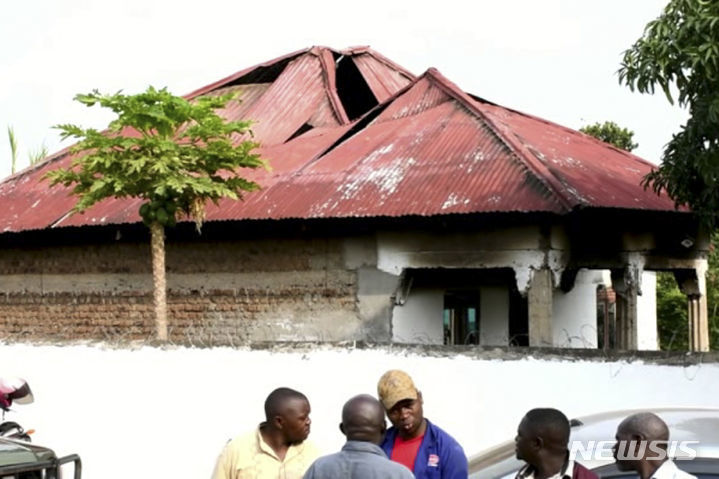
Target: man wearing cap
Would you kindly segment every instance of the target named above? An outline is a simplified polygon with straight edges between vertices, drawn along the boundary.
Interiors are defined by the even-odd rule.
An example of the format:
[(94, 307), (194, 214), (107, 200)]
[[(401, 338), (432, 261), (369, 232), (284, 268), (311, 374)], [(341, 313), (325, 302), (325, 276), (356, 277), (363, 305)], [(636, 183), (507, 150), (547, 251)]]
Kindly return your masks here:
[(421, 392), (417, 390), (410, 376), (405, 372), (398, 370), (389, 370), (378, 381), (378, 395), (393, 426), (389, 429), (381, 446), (389, 458), (409, 468), (417, 479), (441, 478), (446, 479), (466, 479), (468, 475), (468, 462), (463, 450), (456, 440), (443, 430), (423, 417), (423, 400)]

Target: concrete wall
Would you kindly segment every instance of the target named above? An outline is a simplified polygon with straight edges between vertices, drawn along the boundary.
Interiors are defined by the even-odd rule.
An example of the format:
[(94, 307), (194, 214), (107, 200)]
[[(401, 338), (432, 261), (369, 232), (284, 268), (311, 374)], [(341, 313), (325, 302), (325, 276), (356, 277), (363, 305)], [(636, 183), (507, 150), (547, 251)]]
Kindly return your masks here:
[[(216, 242), (167, 243), (169, 328), (171, 343), (189, 345), (236, 345), (259, 341), (295, 341), (299, 340), (442, 343), (443, 288), (406, 285), (402, 275), (411, 269), (441, 268), (445, 271), (513, 270), (519, 290), (526, 286), (531, 272), (551, 259), (556, 277), (562, 250), (540, 251), (542, 235), (537, 226), (472, 233), (431, 234), (419, 232), (389, 233), (343, 238), (275, 239)], [(60, 340), (147, 341), (154, 335), (149, 245), (118, 242), (113, 244), (38, 248), (7, 248), (0, 250), (0, 338), (19, 340)], [(582, 270), (569, 294), (555, 291), (553, 301), (553, 345), (567, 347), (596, 347), (595, 276)], [(480, 290), (481, 345), (508, 344), (509, 286), (474, 281), (459, 285)], [(641, 307), (640, 342), (643, 349), (655, 349), (653, 282), (645, 281)]]
[[(443, 344), (443, 329), (442, 324), (445, 289), (431, 288), (412, 288), (405, 304), (400, 306), (395, 306), (392, 312), (393, 341), (404, 343), (435, 344)], [(487, 346), (507, 346), (509, 341), (509, 296), (507, 287), (480, 286), (475, 285), (480, 295), (479, 319), (480, 323), (480, 345)]]
[[(554, 346), (570, 348), (597, 348), (597, 325), (596, 288), (605, 278), (601, 271), (581, 270), (577, 276), (574, 287), (568, 294), (555, 289), (553, 300), (553, 313), (552, 322)], [(412, 287), (404, 305), (394, 307), (392, 312), (393, 340), (399, 342), (429, 344), (443, 344), (442, 314), (445, 289)], [(475, 287), (480, 293), (480, 344), (487, 346), (507, 346), (509, 342), (509, 287), (493, 286), (483, 286), (476, 284), (466, 287)], [(651, 328), (652, 315), (646, 315), (647, 331)]]
[(393, 341), (404, 343), (437, 344), (443, 344), (443, 323), (444, 289), (413, 288), (404, 305), (394, 307), (392, 318)]
[(487, 346), (506, 346), (509, 342), (509, 292), (507, 288), (499, 287), (482, 287), (480, 290), (480, 345)]
[(1, 374), (22, 376), (30, 382), (36, 397), (34, 405), (18, 406), (6, 418), (36, 429), (35, 442), (53, 447), (61, 454), (76, 452), (82, 455), (85, 479), (115, 479), (161, 477), (192, 479), (209, 477), (215, 458), (227, 439), (255, 427), (262, 418), (263, 398), (277, 386), (290, 386), (305, 392), (312, 403), (312, 438), (327, 453), (336, 451), (344, 441), (337, 426), (343, 401), (358, 393), (376, 393), (376, 379), (389, 368), (402, 368), (412, 374), (425, 399), (425, 415), (452, 433), (470, 455), (514, 436), (518, 422), (529, 408), (544, 406), (558, 407), (571, 417), (609, 410), (676, 405), (715, 406), (719, 391), (719, 365), (716, 357), (676, 356), (674, 360), (624, 356), (611, 360), (601, 357), (524, 355), (520, 352), (496, 351), (449, 353), (440, 348), (413, 348), (401, 347), (366, 349), (286, 345), (264, 350), (183, 347), (120, 349), (103, 346), (0, 344)]
[[(300, 339), (333, 341), (371, 338), (357, 311), (357, 272), (345, 267), (341, 240), (281, 240), (167, 244), (167, 272), (170, 340), (179, 344), (226, 345), (266, 340), (287, 341)], [(151, 338), (153, 333), (150, 261), (148, 244), (104, 244), (104, 246), (0, 249), (0, 337), (23, 340), (74, 339), (133, 341)]]
[(555, 289), (553, 300), (553, 316), (552, 329), (554, 346), (572, 348), (597, 348), (597, 306), (596, 302), (597, 286), (602, 283), (604, 276), (602, 272), (582, 269), (578, 272), (573, 289), (566, 293)]

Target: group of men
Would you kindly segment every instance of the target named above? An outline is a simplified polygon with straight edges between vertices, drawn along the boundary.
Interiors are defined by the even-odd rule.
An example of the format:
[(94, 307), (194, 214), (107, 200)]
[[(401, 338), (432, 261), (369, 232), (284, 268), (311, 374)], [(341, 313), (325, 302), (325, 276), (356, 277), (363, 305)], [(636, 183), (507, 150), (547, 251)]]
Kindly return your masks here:
[[(265, 421), (249, 434), (235, 438), (224, 447), (215, 466), (213, 479), (466, 479), (468, 475), (468, 461), (463, 449), (453, 437), (424, 417), (422, 395), (408, 374), (399, 370), (389, 370), (381, 377), (377, 386), (378, 399), (365, 394), (352, 397), (343, 405), (340, 429), (347, 439), (340, 452), (321, 457), (318, 450), (307, 438), (310, 431), (310, 405), (306, 395), (288, 388), (277, 388), (265, 400)], [(516, 479), (598, 479), (595, 474), (571, 459), (568, 448), (570, 424), (566, 416), (555, 408), (531, 409), (520, 422), (515, 440), (516, 456), (527, 464), (518, 472)], [(630, 443), (637, 447), (642, 442), (651, 441), (666, 445), (670, 435), (666, 424), (653, 413), (631, 415), (621, 423), (617, 431), (617, 444)], [(664, 455), (653, 456), (646, 454), (618, 454), (615, 445), (615, 456), (619, 469), (636, 471), (641, 479), (693, 479), (691, 475), (682, 472)], [(393, 426), (386, 429), (385, 414)]]
[[(464, 479), (468, 478), (468, 459), (459, 443), (446, 432), (424, 417), (422, 395), (408, 374), (399, 370), (389, 370), (381, 377), (377, 386), (379, 400), (369, 395), (359, 395), (348, 400), (343, 407), (340, 428), (347, 440), (340, 453), (320, 457), (317, 449), (307, 438), (310, 431), (310, 405), (305, 395), (289, 388), (277, 388), (265, 400), (265, 420), (253, 432), (230, 441), (221, 452), (214, 470), (213, 479), (307, 479), (377, 478), (400, 479), (425, 478)], [(389, 418), (393, 427), (386, 428), (385, 415)]]
[[(531, 409), (520, 422), (515, 440), (515, 450), (517, 458), (525, 461), (526, 465), (518, 472), (516, 479), (598, 479), (597, 475), (580, 464), (572, 460), (568, 446), (570, 434), (570, 424), (566, 416), (559, 410), (550, 408)], [(666, 449), (669, 441), (669, 430), (665, 422), (655, 414), (648, 412), (642, 412), (627, 417), (618, 425), (613, 453), (618, 469), (625, 471), (635, 471), (640, 479), (696, 479), (695, 477), (679, 469), (670, 459)]]

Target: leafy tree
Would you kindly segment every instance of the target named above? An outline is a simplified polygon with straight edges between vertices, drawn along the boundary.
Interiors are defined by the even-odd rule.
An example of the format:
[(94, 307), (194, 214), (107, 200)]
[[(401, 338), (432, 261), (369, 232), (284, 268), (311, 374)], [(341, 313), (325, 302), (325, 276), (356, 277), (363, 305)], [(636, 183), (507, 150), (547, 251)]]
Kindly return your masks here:
[(712, 0), (671, 0), (658, 18), (647, 25), (642, 36), (624, 54), (618, 81), (642, 93), (652, 93), (659, 88), (673, 105), (675, 94), (679, 105), (688, 108), (690, 116), (687, 122), (665, 147), (662, 165), (644, 178), (644, 185), (658, 192), (665, 190), (677, 205), (688, 205), (708, 226), (716, 226), (719, 207), (719, 87), (719, 2)]
[(259, 189), (258, 184), (238, 176), (237, 169), (266, 167), (266, 163), (252, 150), (258, 145), (250, 141), (237, 141), (238, 136), (249, 132), (250, 121), (226, 121), (215, 112), (236, 98), (233, 94), (200, 97), (191, 101), (173, 95), (166, 90), (149, 87), (145, 92), (134, 95), (89, 93), (77, 95), (74, 99), (88, 106), (99, 105), (113, 111), (117, 116), (110, 124), (107, 132), (81, 128), (71, 124), (57, 126), (63, 139), (72, 138), (80, 140), (69, 151), (76, 156), (69, 168), (59, 168), (46, 174), (53, 186), (59, 184), (70, 187), (78, 199), (73, 211), (80, 212), (107, 198), (138, 198), (143, 200), (138, 212), (151, 232), (156, 333), (159, 340), (168, 340), (167, 321), (164, 228), (174, 226), (178, 217), (183, 214), (195, 221), (199, 233), (205, 214), (205, 206), (208, 199), (216, 203), (222, 198), (240, 199), (243, 192)]
[(597, 123), (580, 128), (580, 131), (619, 148), (630, 152), (637, 148), (638, 144), (633, 142), (634, 131), (621, 127), (612, 121), (606, 121), (603, 123)]
[(657, 272), (657, 278), (656, 295), (657, 325), (660, 350), (688, 350), (689, 346), (687, 307), (687, 298), (679, 289), (673, 274), (669, 272)]

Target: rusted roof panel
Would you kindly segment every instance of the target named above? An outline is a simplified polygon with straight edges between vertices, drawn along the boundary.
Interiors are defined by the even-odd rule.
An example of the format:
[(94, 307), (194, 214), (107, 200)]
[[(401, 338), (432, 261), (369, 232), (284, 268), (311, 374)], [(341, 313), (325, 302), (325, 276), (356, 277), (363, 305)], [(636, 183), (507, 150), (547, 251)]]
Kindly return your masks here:
[(416, 78), (412, 74), (381, 56), (370, 50), (364, 50), (356, 49), (349, 52), (352, 56), (353, 61), (362, 74), (376, 98), (381, 103), (412, 82)]
[(282, 187), (281, 195), (303, 199), (275, 210), (276, 217), (337, 217), (370, 216), (435, 215), (455, 213), (510, 211), (545, 211), (560, 212), (561, 208), (546, 190), (481, 121), (455, 102), (447, 102), (411, 117), (374, 123), (306, 168), (296, 181), (276, 186), (276, 190)]
[(224, 109), (217, 112), (228, 120), (237, 121), (247, 118), (246, 112), (264, 95), (271, 85), (269, 82), (263, 84), (248, 84), (225, 87), (215, 90), (210, 94), (219, 96), (228, 93), (234, 93), (238, 94), (238, 101), (229, 102)]
[[(222, 114), (231, 119), (251, 119), (256, 122), (253, 126), (254, 138), (266, 145), (281, 144), (293, 135), (307, 122), (316, 127), (339, 124), (338, 116), (348, 124), (343, 111), (337, 113), (330, 97), (337, 94), (328, 88), (329, 76), (320, 58), (333, 55), (327, 49), (316, 48), (300, 51), (242, 71), (187, 95), (188, 99), (201, 94), (219, 94), (229, 91), (240, 91), (241, 103), (231, 103)], [(44, 228), (56, 225), (70, 225), (123, 222), (140, 220), (133, 205), (126, 211), (124, 206), (134, 203), (122, 200), (109, 200), (97, 205), (83, 215), (75, 215), (72, 220), (64, 219), (77, 201), (61, 186), (50, 189), (48, 182), (39, 180), (49, 168), (68, 167), (71, 160), (65, 150), (52, 156), (43, 164), (23, 171), (0, 183), (0, 232), (11, 232)], [(263, 78), (268, 77), (270, 71), (276, 77), (273, 83), (247, 83), (247, 78)], [(345, 130), (340, 128), (338, 135)]]
[[(62, 187), (49, 188), (49, 181), (41, 179), (49, 170), (54, 168), (59, 163), (56, 161), (43, 164), (15, 175), (0, 183), (0, 232), (11, 232), (35, 229), (41, 229), (47, 227), (66, 215), (75, 203), (75, 199), (68, 196), (68, 191)], [(64, 163), (69, 164), (69, 159), (65, 157)]]
[[(299, 57), (291, 62), (276, 81), (270, 86), (263, 96), (246, 111), (246, 117), (254, 121), (253, 130), (256, 138), (266, 145), (271, 145), (282, 143), (292, 136), (301, 126), (314, 116), (318, 105), (326, 96), (321, 65), (317, 57), (310, 55), (305, 55)], [(334, 125), (339, 123), (335, 120)]]
[(290, 53), (274, 59), (239, 71), (229, 76), (198, 89), (184, 96), (187, 98), (194, 98), (194, 97), (207, 94), (219, 88), (238, 83), (242, 83), (244, 78), (252, 77), (252, 81), (245, 81), (245, 83), (271, 83), (271, 80), (267, 80), (263, 78), (264, 75), (258, 74), (259, 71), (281, 68), (288, 62), (297, 57), (305, 54), (312, 49), (307, 48), (294, 52)]
[(643, 178), (655, 166), (632, 154), (602, 142), (590, 136), (532, 116), (523, 114), (504, 108), (485, 103), (479, 105), (483, 112), (505, 125), (519, 143), (525, 147), (526, 154), (535, 156), (561, 184), (566, 192), (578, 206), (656, 210), (674, 210), (674, 203), (666, 194), (658, 195), (650, 190), (646, 190), (640, 185)]
[[(653, 166), (643, 160), (577, 132), (540, 119), (472, 98), (432, 68), (407, 85), (411, 75), (369, 49), (352, 49), (341, 52), (356, 59), (358, 68), (375, 95), (387, 100), (365, 118), (350, 124), (337, 93), (334, 65), (335, 51), (316, 47), (247, 70), (193, 93), (212, 94), (240, 90), (242, 102), (231, 105), (222, 113), (232, 119), (253, 119), (255, 137), (262, 145), (260, 153), (269, 160), (273, 171), (247, 170), (242, 175), (261, 184), (263, 190), (246, 194), (244, 201), (224, 201), (208, 208), (208, 221), (258, 219), (366, 217), (498, 212), (537, 212), (566, 213), (577, 207), (673, 210), (673, 203), (667, 198), (644, 190), (639, 181)], [(75, 201), (62, 186), (49, 189), (47, 181), (39, 181), (48, 169), (71, 164), (71, 157), (65, 151), (0, 183), (0, 233), (52, 227), (138, 222), (139, 200), (106, 200), (81, 215), (68, 215)], [(251, 83), (258, 78), (273, 78), (271, 83)]]
[[(338, 127), (315, 128), (287, 143), (259, 148), (258, 152), (269, 162), (271, 169), (249, 169), (242, 171), (242, 176), (261, 185), (262, 189), (255, 192), (247, 193), (243, 201), (224, 200), (219, 203), (219, 207), (209, 204), (207, 208), (207, 220), (258, 219), (269, 218), (273, 209), (271, 201), (279, 203), (296, 201), (302, 198), (278, 198), (269, 200), (268, 195), (278, 183), (291, 182), (300, 170), (328, 148), (349, 129), (350, 124)], [(71, 215), (55, 226), (81, 226), (87, 224), (116, 224), (141, 221), (138, 212), (141, 202), (137, 200), (123, 199), (109, 199), (93, 206), (81, 215)], [(269, 197), (275, 198), (274, 194)]]
[(401, 99), (390, 103), (375, 121), (379, 122), (387, 120), (392, 120), (412, 116), (431, 108), (435, 107), (444, 102), (451, 100), (451, 97), (434, 83), (428, 76), (424, 76), (416, 81), (414, 85), (409, 89), (402, 93)]

